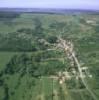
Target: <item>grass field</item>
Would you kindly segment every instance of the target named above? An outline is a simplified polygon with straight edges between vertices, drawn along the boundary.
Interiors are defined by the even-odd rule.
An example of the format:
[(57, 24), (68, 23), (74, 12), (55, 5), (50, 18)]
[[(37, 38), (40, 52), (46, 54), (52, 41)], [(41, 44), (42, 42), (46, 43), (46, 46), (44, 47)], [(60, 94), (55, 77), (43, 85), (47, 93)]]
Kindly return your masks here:
[(14, 52), (0, 52), (0, 70), (2, 70), (9, 61), (14, 54), (18, 54)]
[[(0, 18), (0, 50), (1, 48), (0, 55), (0, 100), (94, 100), (86, 88), (77, 88), (78, 82), (76, 85), (72, 84), (72, 80), (70, 85), (67, 81), (62, 84), (59, 84), (59, 80), (52, 78), (51, 77), (54, 71), (63, 71), (70, 66), (69, 62), (65, 56), (64, 52), (55, 51), (51, 52), (47, 51), (47, 50), (52, 48), (53, 49), (52, 45), (56, 43), (55, 40), (58, 35), (62, 35), (64, 39), (69, 39), (74, 43), (76, 54), (82, 66), (87, 66), (89, 70), (88, 71), (92, 74), (92, 78), (86, 78), (88, 86), (90, 87), (92, 92), (94, 93), (97, 98), (97, 100), (99, 99), (99, 67), (98, 69), (99, 63), (99, 34), (98, 36), (99, 30), (99, 15), (93, 15), (95, 14), (90, 15), (86, 14), (68, 15), (62, 14), (64, 15), (58, 14), (43, 14), (25, 13), (21, 13), (17, 18), (13, 18), (9, 20), (7, 17), (4, 19)], [(44, 45), (44, 39), (49, 42), (52, 43), (50, 47), (46, 42)], [(40, 32), (36, 30), (35, 31), (35, 27), (39, 29), (41, 28)], [(38, 23), (35, 22), (36, 18), (38, 19)], [(41, 38), (41, 42), (38, 42), (40, 38)], [(61, 60), (57, 58), (61, 58), (65, 57)], [(14, 69), (15, 73), (10, 69)], [(66, 31), (62, 33), (63, 29), (64, 30)], [(39, 77), (36, 76), (40, 73)], [(29, 51), (27, 51), (31, 48), (33, 48)], [(21, 55), (25, 53), (27, 55)], [(88, 21), (90, 22), (92, 23), (88, 23)], [(9, 49), (7, 52), (7, 48)], [(7, 69), (8, 72), (5, 71)], [(69, 88), (69, 84), (71, 88)], [(16, 57), (13, 59), (11, 58)], [(40, 33), (41, 31), (42, 35)], [(56, 73), (53, 74), (56, 75)], [(21, 31), (19, 30), (22, 29)], [(55, 58), (54, 60), (52, 59)], [(58, 59), (59, 61), (56, 60)], [(62, 60), (65, 59), (64, 61)]]

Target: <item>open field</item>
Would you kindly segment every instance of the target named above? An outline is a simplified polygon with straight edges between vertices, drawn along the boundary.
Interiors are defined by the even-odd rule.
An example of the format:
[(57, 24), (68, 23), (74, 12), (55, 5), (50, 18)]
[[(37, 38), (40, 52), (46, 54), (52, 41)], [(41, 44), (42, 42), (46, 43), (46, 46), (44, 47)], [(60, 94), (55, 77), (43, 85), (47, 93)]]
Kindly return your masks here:
[[(0, 12), (0, 100), (98, 100), (99, 98), (99, 42), (99, 15), (97, 14), (74, 14), (76, 15), (68, 14), (70, 15), (62, 14), (42, 14), (26, 13), (22, 13), (18, 14), (14, 13), (4, 14)], [(69, 62), (68, 58), (65, 53), (61, 49), (57, 49), (58, 40), (58, 36), (60, 36), (65, 40), (71, 41), (72, 42), (74, 46), (75, 56), (79, 61), (80, 65), (81, 63), (81, 68), (86, 67), (88, 68), (88, 71), (84, 73), (85, 75), (85, 79), (84, 79), (90, 90), (95, 96), (95, 98), (92, 96), (86, 87), (78, 77), (78, 81), (74, 75), (73, 78), (69, 80), (67, 78), (61, 85), (60, 82), (62, 76), (59, 74), (65, 71), (66, 71), (70, 73), (70, 75), (73, 75), (70, 60)], [(74, 64), (75, 69), (76, 71), (76, 75), (79, 75), (77, 67), (78, 66)], [(88, 75), (92, 75), (91, 79), (90, 77), (89, 79)], [(54, 49), (55, 50), (50, 50), (50, 49)]]

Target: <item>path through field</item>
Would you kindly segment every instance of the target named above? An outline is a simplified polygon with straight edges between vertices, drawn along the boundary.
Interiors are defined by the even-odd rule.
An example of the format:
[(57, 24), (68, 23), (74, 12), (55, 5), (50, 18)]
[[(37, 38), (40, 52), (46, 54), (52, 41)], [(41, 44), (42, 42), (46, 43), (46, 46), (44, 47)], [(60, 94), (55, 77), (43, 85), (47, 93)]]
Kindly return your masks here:
[[(76, 56), (73, 43), (69, 42), (71, 41), (68, 42), (65, 40), (59, 37), (59, 45), (58, 43), (59, 47), (60, 48), (66, 53), (66, 57), (68, 57), (71, 61), (71, 63), (73, 59), (73, 61), (77, 66), (79, 74), (79, 78), (80, 77), (82, 82), (87, 90), (93, 98), (94, 100), (98, 100), (94, 93), (92, 91), (89, 87), (89, 85), (88, 85), (83, 77), (83, 73), (81, 67), (81, 66), (77, 57)], [(72, 56), (68, 56), (68, 54), (70, 55)]]
[(81, 66), (77, 58), (78, 57), (76, 57), (74, 52), (72, 52), (72, 55), (77, 65), (80, 75), (81, 78), (84, 85), (93, 98), (94, 100), (98, 100), (92, 91), (89, 87), (84, 78), (83, 79), (83, 74), (81, 68)]
[(53, 91), (54, 97), (53, 95), (53, 100), (59, 100), (59, 95), (58, 88), (58, 84), (57, 80), (54, 79), (53, 82)]

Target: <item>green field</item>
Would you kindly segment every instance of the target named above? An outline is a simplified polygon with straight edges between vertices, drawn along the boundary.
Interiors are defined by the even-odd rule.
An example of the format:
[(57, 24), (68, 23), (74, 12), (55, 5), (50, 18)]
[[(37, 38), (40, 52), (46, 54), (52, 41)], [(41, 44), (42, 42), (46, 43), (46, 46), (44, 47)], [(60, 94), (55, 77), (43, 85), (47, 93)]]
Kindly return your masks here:
[[(88, 14), (84, 13), (72, 15), (72, 14), (45, 14), (23, 13), (15, 14), (17, 13), (9, 13), (5, 14), (0, 12), (0, 100), (99, 100), (99, 67), (98, 69), (99, 64), (99, 15), (97, 14)], [(55, 44), (57, 44), (57, 37), (60, 36), (65, 40), (69, 40), (72, 41), (74, 45), (74, 49), (77, 57), (82, 66), (80, 67), (86, 66), (88, 67), (88, 71), (92, 76), (92, 78), (86, 77), (85, 80), (90, 89), (94, 95), (95, 95), (96, 99), (94, 99), (92, 95), (89, 92), (83, 85), (79, 79), (78, 81), (74, 78), (70, 80), (65, 80), (64, 84), (59, 84), (58, 73), (63, 71), (66, 70), (70, 72), (72, 70), (69, 70), (70, 66), (70, 62), (69, 61), (65, 55), (65, 53), (60, 50), (55, 49), (54, 51), (50, 51), (49, 49), (51, 49), (55, 48)]]

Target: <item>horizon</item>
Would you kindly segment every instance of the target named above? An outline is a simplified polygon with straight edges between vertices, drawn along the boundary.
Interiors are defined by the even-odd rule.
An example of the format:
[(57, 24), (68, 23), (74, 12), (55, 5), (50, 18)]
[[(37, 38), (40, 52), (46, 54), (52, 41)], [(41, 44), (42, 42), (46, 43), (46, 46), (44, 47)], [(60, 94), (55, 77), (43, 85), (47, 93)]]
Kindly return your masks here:
[(68, 1), (64, 0), (59, 1), (55, 0), (54, 1), (52, 0), (48, 1), (50, 0), (41, 0), (43, 1), (37, 0), (27, 0), (29, 1), (25, 0), (20, 0), (22, 1), (18, 0), (13, 0), (15, 1), (11, 0), (1, 0), (0, 3), (0, 8), (37, 8), (44, 9), (42, 8), (47, 9), (45, 8), (50, 9), (73, 9), (88, 10), (99, 10), (99, 1), (97, 0), (72, 0)]
[(9, 9), (9, 10), (12, 9), (21, 9), (19, 10), (24, 9), (29, 9), (33, 10), (31, 9), (36, 10), (41, 10), (39, 9), (44, 10), (58, 10), (56, 11), (61, 10), (66, 10), (69, 11), (67, 10), (73, 11), (71, 10), (78, 11), (99, 11), (99, 9), (85, 9), (77, 8), (79, 9), (75, 8), (38, 8), (34, 7), (36, 8), (30, 7), (32, 8), (26, 7), (22, 8), (24, 7), (0, 7), (0, 9), (6, 9), (4, 10)]

